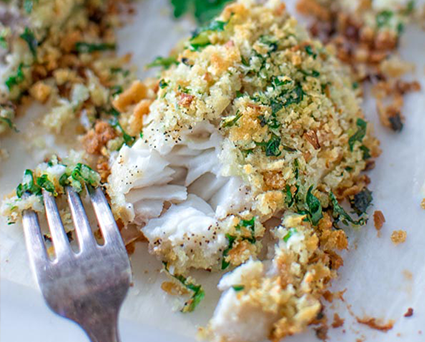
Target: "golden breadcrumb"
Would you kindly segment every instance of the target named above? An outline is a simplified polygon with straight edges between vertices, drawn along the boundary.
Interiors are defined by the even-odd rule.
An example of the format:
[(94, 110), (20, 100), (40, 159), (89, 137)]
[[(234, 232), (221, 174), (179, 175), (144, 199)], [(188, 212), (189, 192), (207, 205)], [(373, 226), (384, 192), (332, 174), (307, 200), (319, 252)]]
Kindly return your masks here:
[(392, 242), (396, 245), (403, 243), (404, 243), (407, 237), (407, 232), (402, 230), (392, 231), (391, 238)]

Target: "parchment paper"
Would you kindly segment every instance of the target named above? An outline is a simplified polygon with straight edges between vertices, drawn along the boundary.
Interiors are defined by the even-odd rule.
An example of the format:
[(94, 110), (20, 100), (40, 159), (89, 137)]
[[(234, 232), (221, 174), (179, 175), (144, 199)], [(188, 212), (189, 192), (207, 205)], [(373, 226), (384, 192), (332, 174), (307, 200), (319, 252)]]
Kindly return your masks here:
[[(420, 208), (421, 199), (425, 196), (425, 92), (408, 95), (405, 107), (406, 123), (401, 134), (392, 133), (380, 125), (373, 101), (367, 97), (364, 106), (367, 118), (375, 124), (376, 133), (381, 141), (383, 152), (370, 176), (372, 180), (370, 188), (373, 192), (374, 206), (369, 211), (379, 210), (383, 211), (386, 221), (379, 239), (371, 219), (366, 227), (349, 233), (351, 249), (344, 256), (344, 265), (341, 269), (339, 279), (334, 282), (333, 290), (345, 290), (345, 302), (337, 301), (327, 305), (327, 312), (337, 312), (345, 321), (343, 328), (329, 330), (330, 341), (354, 341), (358, 338), (366, 337), (368, 341), (425, 341), (425, 211)], [(211, 316), (219, 296), (216, 286), (220, 275), (194, 271), (194, 275), (203, 285), (206, 292), (205, 299), (194, 313), (184, 314), (174, 311), (177, 299), (166, 295), (159, 286), (167, 278), (160, 271), (161, 263), (147, 253), (146, 244), (140, 243), (132, 260), (134, 276), (134, 285), (125, 303), (122, 314), (128, 320), (149, 325), (152, 330), (158, 332), (158, 341), (163, 332), (173, 332), (192, 340), (198, 326), (205, 324)], [(133, 53), (133, 62), (139, 66), (139, 77), (145, 77), (143, 66), (158, 56), (165, 56), (178, 40), (188, 35), (195, 25), (188, 19), (177, 22), (172, 20), (168, 0), (145, 0), (137, 3), (137, 13), (119, 33), (120, 53)], [(24, 168), (34, 167), (47, 154), (36, 149), (31, 154), (27, 150), (29, 145), (45, 140), (49, 151), (64, 154), (66, 142), (57, 140), (51, 135), (44, 136), (43, 127), (30, 123), (44, 112), (42, 106), (33, 106), (25, 115), (20, 117), (17, 124), (22, 136), (26, 136), (30, 140), (20, 139), (14, 134), (2, 139), (1, 148), (7, 148), (11, 156), (9, 160), (0, 164), (0, 197), (7, 193), (20, 182)], [(21, 225), (8, 226), (0, 220), (0, 270), (1, 280), (6, 279), (29, 287), (36, 288), (27, 260)], [(402, 56), (416, 64), (416, 77), (425, 90), (425, 34), (416, 28), (408, 27), (401, 44)], [(397, 321), (393, 329), (386, 333), (379, 332), (357, 323), (347, 309), (347, 305), (351, 305), (351, 312), (360, 317), (368, 316)], [(390, 240), (391, 231), (401, 229), (407, 231), (406, 243), (396, 246)], [(303, 335), (290, 338), (287, 341), (313, 341), (315, 333), (311, 330)], [(410, 306), (414, 309), (414, 317), (406, 318), (402, 316)], [(293, 0), (286, 2), (293, 14)]]

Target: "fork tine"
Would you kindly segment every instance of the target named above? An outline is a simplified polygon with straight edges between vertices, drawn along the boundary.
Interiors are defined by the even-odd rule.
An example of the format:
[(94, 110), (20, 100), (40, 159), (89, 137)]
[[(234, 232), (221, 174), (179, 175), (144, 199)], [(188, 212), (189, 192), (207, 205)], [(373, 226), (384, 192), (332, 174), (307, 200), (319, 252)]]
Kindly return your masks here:
[(94, 236), (91, 229), (90, 224), (85, 211), (84, 207), (78, 194), (70, 187), (66, 187), (67, 196), (77, 236), (80, 248), (81, 251), (95, 247), (96, 243)]
[(97, 188), (95, 189), (90, 186), (89, 185), (88, 189), (95, 213), (100, 227), (106, 244), (106, 243), (114, 241), (120, 244), (124, 249), (124, 244), (123, 242), (111, 210), (103, 192), (101, 188)]
[(56, 255), (57, 259), (64, 255), (68, 255), (71, 251), (69, 241), (64, 229), (60, 216), (59, 211), (56, 204), (54, 196), (50, 193), (44, 190), (43, 191), (43, 195), (46, 213), (47, 218), (52, 238), (52, 240)]
[(49, 260), (40, 228), (37, 214), (33, 211), (29, 210), (25, 210), (23, 213), (23, 224), (26, 243), (28, 253), (30, 261), (33, 266), (34, 270), (37, 275), (42, 268), (45, 264), (46, 266)]

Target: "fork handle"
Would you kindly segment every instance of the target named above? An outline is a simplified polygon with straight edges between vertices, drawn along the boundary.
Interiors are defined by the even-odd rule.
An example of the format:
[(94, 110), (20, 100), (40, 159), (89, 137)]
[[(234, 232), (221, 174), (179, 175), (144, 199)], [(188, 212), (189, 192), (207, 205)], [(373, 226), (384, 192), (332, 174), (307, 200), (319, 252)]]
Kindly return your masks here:
[(118, 331), (118, 319), (117, 315), (111, 314), (106, 315), (102, 313), (102, 317), (98, 317), (94, 319), (89, 319), (83, 323), (80, 324), (87, 334), (91, 342), (120, 342)]

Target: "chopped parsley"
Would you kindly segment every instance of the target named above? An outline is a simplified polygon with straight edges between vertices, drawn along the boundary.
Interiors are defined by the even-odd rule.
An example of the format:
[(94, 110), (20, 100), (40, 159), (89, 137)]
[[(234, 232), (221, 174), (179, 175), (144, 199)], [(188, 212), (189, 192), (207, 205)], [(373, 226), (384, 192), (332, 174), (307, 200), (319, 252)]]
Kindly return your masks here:
[(78, 42), (75, 44), (75, 48), (78, 52), (83, 53), (91, 53), (99, 51), (115, 50), (116, 46), (115, 44), (107, 43), (97, 43), (99, 44), (93, 43), (82, 42)]
[(348, 225), (348, 221), (349, 222), (355, 225), (364, 225), (366, 221), (363, 217), (358, 220), (354, 220), (344, 209), (344, 208), (339, 205), (338, 201), (335, 196), (332, 192), (331, 193), (330, 191), (329, 196), (331, 203), (332, 208), (333, 206), (333, 214), (334, 220), (335, 218), (334, 224), (338, 223), (340, 221), (344, 223), (346, 225)]
[(20, 37), (22, 39), (26, 42), (34, 58), (36, 57), (37, 53), (38, 42), (33, 33), (28, 27), (26, 27), (24, 33), (21, 34)]
[[(31, 13), (33, 9), (34, 3), (34, 0), (24, 0), (23, 3), (23, 7), (26, 13), (29, 14)], [(35, 0), (35, 2), (39, 3), (38, 2), (38, 0)]]
[(320, 202), (319, 199), (312, 194), (313, 186), (311, 186), (308, 190), (306, 197), (306, 203), (308, 210), (308, 216), (313, 226), (317, 226), (317, 225), (322, 218), (323, 216), (322, 211), (322, 207)]
[(355, 142), (362, 142), (362, 141), (366, 134), (367, 124), (367, 122), (362, 119), (358, 118), (356, 124), (358, 128), (356, 133), (353, 134), (349, 139), (348, 144), (349, 142), (350, 151), (353, 151), (354, 146)]
[(126, 70), (122, 68), (116, 67), (112, 68), (111, 69), (111, 73), (114, 74), (122, 73), (124, 77), (126, 77), (130, 74), (130, 70)]
[(286, 101), (284, 105), (287, 106), (293, 104), (299, 104), (303, 99), (305, 93), (304, 92), (300, 83), (297, 83), (293, 91), (290, 96), (286, 98)]
[(242, 240), (246, 240), (253, 244), (256, 242), (255, 233), (255, 217), (254, 217), (250, 220), (241, 220), (240, 223), (234, 228), (238, 231), (241, 231), (241, 228), (244, 227), (250, 230), (251, 235), (250, 237), (242, 236)]
[(244, 290), (244, 285), (233, 285), (232, 287), (235, 292), (239, 292), (243, 290)]
[(281, 152), (279, 148), (280, 147), (281, 139), (277, 135), (273, 134), (272, 135), (270, 139), (265, 145), (265, 150), (266, 156), (276, 156), (274, 157), (280, 156)]
[(403, 122), (400, 113), (396, 113), (395, 115), (389, 117), (389, 121), (391, 129), (396, 132), (401, 132), (403, 128)]
[(284, 242), (288, 242), (288, 241), (293, 235), (297, 233), (297, 232), (296, 228), (291, 228), (287, 231), (289, 232), (283, 237)]
[(47, 174), (45, 174), (38, 178), (37, 179), (37, 185), (56, 196), (58, 195), (55, 188), (54, 184), (49, 180)]
[(5, 49), (8, 49), (8, 43), (5, 36), (0, 36), (0, 46)]
[(361, 145), (360, 148), (362, 150), (363, 154), (363, 160), (366, 160), (371, 158), (370, 149), (364, 145)]
[(410, 0), (407, 4), (407, 5), (405, 9), (402, 13), (405, 15), (409, 15), (412, 14), (415, 8), (416, 4), (415, 0)]
[(221, 268), (223, 270), (227, 268), (230, 264), (231, 263), (227, 261), (226, 258), (231, 250), (236, 239), (236, 237), (229, 234), (227, 234), (225, 235), (229, 242), (228, 246), (223, 252), (223, 256)]
[(109, 121), (109, 122), (111, 126), (119, 130), (123, 135), (123, 139), (125, 144), (130, 147), (134, 144), (136, 138), (132, 136), (131, 136), (127, 133), (125, 131), (119, 122), (116, 118), (113, 119)]
[(294, 202), (294, 196), (292, 195), (291, 188), (287, 183), (286, 185), (285, 191), (286, 195), (285, 202), (288, 207), (288, 208), (292, 206)]
[(224, 119), (221, 126), (224, 127), (229, 127), (234, 126), (237, 122), (242, 116), (242, 115), (243, 114), (238, 111), (234, 117)]
[(192, 37), (189, 41), (191, 48), (196, 51), (200, 48), (204, 47), (211, 44), (209, 37), (212, 31), (213, 32), (222, 32), (227, 22), (225, 22), (217, 20), (213, 21), (207, 26), (199, 28), (193, 33)]
[(313, 56), (314, 60), (317, 56), (317, 55), (313, 50), (312, 46), (310, 45), (306, 45), (305, 48), (306, 53), (311, 56)]
[(177, 59), (174, 57), (156, 57), (152, 62), (146, 65), (146, 68), (161, 67), (166, 70), (167, 69), (169, 69), (172, 65), (176, 65), (179, 63)]
[(86, 184), (90, 185), (94, 187), (98, 186), (100, 182), (100, 175), (88, 166), (82, 163), (78, 163), (73, 170), (68, 170), (61, 176), (59, 180), (59, 184), (64, 187), (70, 185), (78, 192), (81, 192), (83, 189), (83, 185)]
[(11, 130), (12, 128), (15, 132), (19, 132), (19, 131), (16, 127), (16, 126), (12, 121), (11, 119), (3, 117), (0, 117), (0, 122), (2, 121), (6, 123)]
[(168, 86), (168, 84), (165, 80), (161, 79), (159, 83), (159, 87), (162, 89), (163, 89)]
[(15, 75), (13, 75), (9, 76), (5, 83), (9, 91), (15, 86), (19, 84), (25, 80), (25, 76), (22, 69), (24, 65), (22, 64), (24, 63), (20, 63), (18, 67)]
[(113, 96), (117, 95), (123, 92), (123, 87), (119, 85), (115, 85), (110, 88), (112, 93), (112, 97)]
[(268, 53), (274, 52), (277, 51), (278, 47), (278, 45), (276, 39), (270, 36), (265, 35), (260, 37), (259, 40), (260, 43), (268, 47)]
[(175, 18), (179, 18), (187, 13), (191, 13), (195, 18), (199, 24), (204, 24), (218, 15), (222, 10), (227, 3), (232, 0), (174, 0), (170, 0), (174, 10), (173, 14)]
[(362, 191), (354, 195), (354, 197), (350, 200), (350, 204), (355, 213), (360, 216), (366, 213), (366, 212), (368, 208), (371, 204), (373, 200), (372, 192), (369, 189), (365, 188)]
[(181, 283), (184, 287), (193, 292), (191, 298), (185, 303), (183, 307), (180, 311), (184, 313), (191, 312), (195, 309), (205, 296), (205, 293), (201, 285), (197, 285), (192, 283), (188, 279), (181, 275), (172, 274), (169, 270), (167, 263), (163, 262), (164, 268), (167, 273), (172, 277)]
[(23, 179), (22, 183), (19, 184), (16, 189), (16, 193), (18, 198), (21, 198), (24, 193), (27, 192), (34, 195), (40, 195), (41, 193), (41, 189), (34, 181), (34, 175), (32, 171), (28, 169), (26, 169), (24, 173)]
[(385, 26), (388, 26), (394, 14), (393, 12), (388, 10), (385, 10), (377, 14), (376, 19), (376, 26), (379, 28), (381, 28)]

